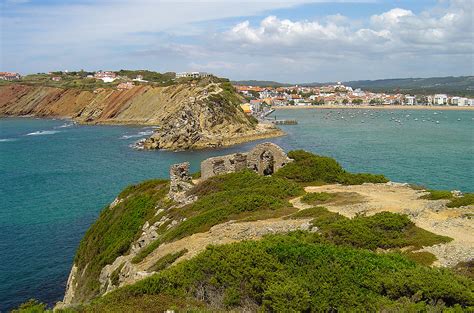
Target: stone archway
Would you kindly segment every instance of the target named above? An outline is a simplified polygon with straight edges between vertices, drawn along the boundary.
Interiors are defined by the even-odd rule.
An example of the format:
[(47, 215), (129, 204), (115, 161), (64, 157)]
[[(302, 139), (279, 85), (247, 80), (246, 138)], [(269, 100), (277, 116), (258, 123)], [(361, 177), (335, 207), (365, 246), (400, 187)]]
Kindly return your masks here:
[(275, 162), (274, 157), (272, 152), (268, 150), (265, 150), (260, 156), (259, 165), (258, 170), (259, 168), (259, 174), (266, 176), (271, 175), (273, 174), (275, 169), (274, 170)]
[(271, 175), (286, 164), (292, 161), (280, 147), (272, 143), (263, 143), (258, 145), (249, 152), (247, 158), (248, 162), (247, 167), (252, 170), (256, 171), (259, 175)]

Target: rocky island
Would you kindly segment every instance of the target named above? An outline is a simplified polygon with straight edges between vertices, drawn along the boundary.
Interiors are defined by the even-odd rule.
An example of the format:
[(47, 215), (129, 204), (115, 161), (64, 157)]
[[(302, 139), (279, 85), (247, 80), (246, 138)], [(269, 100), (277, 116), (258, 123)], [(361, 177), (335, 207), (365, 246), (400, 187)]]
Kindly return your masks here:
[[(263, 143), (248, 151), (204, 160), (199, 173), (191, 174), (187, 162), (170, 166), (170, 180), (152, 180), (125, 188), (101, 214), (85, 235), (78, 248), (67, 284), (64, 300), (56, 305), (55, 310), (61, 312), (143, 312), (172, 310), (193, 311), (303, 311), (348, 310), (397, 312), (414, 311), (460, 311), (472, 309), (474, 302), (473, 258), (474, 242), (467, 234), (473, 234), (472, 215), (474, 206), (474, 195), (420, 189), (407, 184), (393, 183), (382, 175), (346, 172), (334, 159), (298, 150), (287, 153), (273, 143)], [(20, 307), (17, 312), (41, 312), (47, 310), (44, 304), (31, 300)]]
[(253, 140), (284, 135), (282, 131), (271, 124), (259, 124), (256, 119), (244, 113), (238, 105), (243, 101), (228, 81), (211, 76), (200, 79), (169, 81), (165, 84), (129, 84), (122, 88), (118, 85), (101, 87), (95, 83), (91, 85), (84, 85), (85, 79), (78, 80), (80, 85), (51, 85), (36, 81), (16, 82), (0, 85), (0, 117), (15, 116), (28, 116), (54, 118), (70, 118), (79, 123), (86, 124), (125, 124), (158, 126), (156, 132), (149, 138), (138, 143), (138, 147), (148, 149), (164, 149), (175, 150), (198, 149), (231, 145)]

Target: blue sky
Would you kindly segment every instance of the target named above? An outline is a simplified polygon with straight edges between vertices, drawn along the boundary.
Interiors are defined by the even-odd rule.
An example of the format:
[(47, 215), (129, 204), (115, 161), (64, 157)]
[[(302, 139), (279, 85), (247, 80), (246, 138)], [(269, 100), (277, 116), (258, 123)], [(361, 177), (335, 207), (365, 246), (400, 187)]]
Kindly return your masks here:
[(205, 71), (233, 79), (259, 79), (289, 82), (338, 81), (381, 78), (473, 75), (474, 34), (473, 23), (473, 0), (433, 0), (401, 1), (368, 0), (336, 1), (282, 0), (242, 1), (231, 0), (189, 1), (155, 0), (86, 1), (32, 0), (0, 0), (0, 71), (18, 71), (24, 74), (57, 70), (89, 70), (148, 69), (162, 72), (194, 70)]

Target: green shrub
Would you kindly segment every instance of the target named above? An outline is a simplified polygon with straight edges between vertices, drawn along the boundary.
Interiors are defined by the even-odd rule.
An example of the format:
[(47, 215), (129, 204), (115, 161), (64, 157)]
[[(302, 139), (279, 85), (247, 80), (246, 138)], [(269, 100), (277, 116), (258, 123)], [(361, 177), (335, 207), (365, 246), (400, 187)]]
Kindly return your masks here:
[(436, 256), (433, 254), (429, 252), (425, 251), (416, 252), (410, 251), (406, 251), (408, 252), (403, 252), (403, 255), (407, 257), (409, 259), (417, 263), (422, 265), (429, 266), (433, 264), (433, 262), (437, 260)]
[(301, 150), (297, 150), (288, 152), (288, 156), (295, 160), (277, 171), (275, 175), (279, 177), (284, 177), (297, 182), (318, 184), (325, 183), (339, 183), (347, 185), (350, 185), (366, 183), (383, 183), (389, 181), (382, 175), (376, 175), (363, 173), (359, 174), (353, 174), (345, 171), (337, 161), (331, 158), (317, 155)]
[(473, 205), (474, 203), (474, 193), (467, 193), (463, 195), (464, 196), (458, 198), (454, 197), (452, 199), (447, 205), (447, 207), (453, 208), (456, 207), (460, 207), (464, 206)]
[(378, 248), (386, 249), (410, 246), (418, 248), (435, 244), (448, 242), (452, 240), (451, 238), (434, 234), (418, 227), (405, 215), (396, 214), (388, 212), (382, 212), (371, 216), (357, 216), (351, 219), (346, 218), (342, 219), (338, 219), (333, 223), (322, 223), (316, 219), (313, 224), (321, 228), (323, 236), (335, 244), (348, 245), (355, 247), (374, 250)]
[(122, 269), (123, 268), (125, 263), (122, 263), (119, 267), (114, 270), (110, 276), (110, 280), (112, 285), (117, 286), (119, 285), (119, 281), (120, 273)]
[(444, 190), (427, 190), (428, 194), (422, 196), (421, 199), (434, 200), (439, 200), (443, 199), (450, 200), (446, 206), (451, 208), (464, 206), (473, 205), (474, 203), (474, 193), (466, 193), (459, 197), (454, 197), (450, 191)]
[(423, 199), (431, 200), (450, 199), (453, 197), (451, 192), (446, 190), (427, 190), (428, 192), (429, 193), (421, 197)]
[(308, 193), (304, 195), (301, 199), (302, 202), (313, 205), (322, 203), (332, 199), (333, 197), (333, 195), (325, 192), (319, 192), (321, 193), (315, 192), (317, 193)]
[(33, 313), (52, 312), (46, 309), (46, 304), (42, 303), (37, 300), (33, 299), (31, 299), (26, 302), (20, 305), (17, 309), (13, 309), (10, 313)]
[(279, 177), (284, 177), (299, 182), (315, 182), (334, 183), (338, 181), (338, 179), (344, 172), (343, 168), (332, 158), (320, 156), (301, 150), (297, 150), (288, 152), (288, 156), (295, 161), (285, 165), (274, 174)]
[[(423, 311), (429, 311), (442, 302), (446, 308), (454, 307), (459, 308), (474, 305), (474, 284), (472, 280), (456, 275), (445, 269), (434, 269), (418, 265), (397, 253), (378, 254), (365, 250), (314, 242), (314, 234), (298, 232), (286, 235), (273, 235), (259, 241), (247, 241), (221, 246), (211, 246), (191, 260), (181, 262), (131, 286), (121, 288), (97, 300), (87, 311), (92, 311), (104, 303), (113, 305), (127, 299), (156, 295), (171, 296), (177, 299), (189, 301), (198, 297), (217, 310), (247, 307), (252, 310), (285, 311), (379, 311), (383, 309), (396, 307), (402, 311), (407, 308), (417, 308)], [(392, 221), (387, 227), (398, 227), (398, 222)], [(156, 305), (156, 310), (167, 309)]]
[(155, 264), (151, 266), (148, 270), (148, 272), (156, 272), (162, 270), (166, 268), (176, 261), (177, 259), (189, 251), (187, 249), (183, 249), (175, 253), (170, 253), (157, 260)]
[(78, 271), (83, 274), (78, 276), (79, 287), (76, 293), (78, 301), (90, 299), (99, 293), (100, 285), (98, 278), (101, 270), (105, 265), (110, 264), (119, 256), (127, 253), (131, 243), (140, 236), (143, 224), (155, 214), (156, 210), (156, 204), (168, 193), (168, 185), (165, 181), (159, 180), (151, 180), (138, 185), (126, 188), (119, 197), (124, 200), (112, 208), (106, 207), (101, 213), (98, 219), (89, 229), (81, 241), (76, 254), (74, 262), (78, 268)]
[(303, 193), (303, 188), (295, 183), (282, 178), (267, 176), (261, 176), (250, 170), (246, 170), (239, 172), (216, 176), (202, 182), (193, 188), (189, 193), (198, 196), (198, 200), (191, 204), (179, 209), (179, 213), (187, 219), (165, 232), (161, 237), (143, 249), (133, 258), (132, 262), (139, 263), (162, 243), (180, 239), (195, 233), (208, 231), (213, 226), (234, 219), (258, 219), (282, 216), (292, 212), (287, 211), (291, 206), (287, 200)]

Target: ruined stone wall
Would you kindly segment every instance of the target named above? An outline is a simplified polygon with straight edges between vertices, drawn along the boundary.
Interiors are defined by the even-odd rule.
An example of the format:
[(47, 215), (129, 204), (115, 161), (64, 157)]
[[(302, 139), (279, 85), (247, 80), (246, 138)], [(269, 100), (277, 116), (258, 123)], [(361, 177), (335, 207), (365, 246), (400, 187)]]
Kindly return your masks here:
[(248, 168), (256, 172), (261, 175), (270, 175), (288, 163), (292, 161), (280, 147), (272, 143), (263, 143), (255, 146), (252, 150), (247, 153), (239, 153), (215, 157), (204, 160), (201, 164), (201, 178), (206, 179), (217, 175), (236, 172)]
[(286, 154), (278, 145), (271, 143), (263, 143), (256, 146), (248, 153), (247, 164), (248, 168), (255, 171), (261, 175), (271, 175), (279, 169), (288, 163), (292, 161)]
[(189, 172), (189, 162), (175, 164), (170, 167), (170, 189), (168, 194), (170, 198), (180, 204), (186, 204), (192, 202), (193, 200), (191, 197), (187, 196), (187, 192), (193, 187), (191, 175), (190, 177)]
[(201, 164), (201, 178), (206, 179), (217, 175), (239, 171), (247, 168), (247, 153), (237, 153), (228, 155), (210, 158), (204, 160)]

